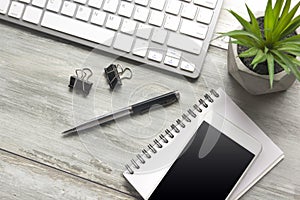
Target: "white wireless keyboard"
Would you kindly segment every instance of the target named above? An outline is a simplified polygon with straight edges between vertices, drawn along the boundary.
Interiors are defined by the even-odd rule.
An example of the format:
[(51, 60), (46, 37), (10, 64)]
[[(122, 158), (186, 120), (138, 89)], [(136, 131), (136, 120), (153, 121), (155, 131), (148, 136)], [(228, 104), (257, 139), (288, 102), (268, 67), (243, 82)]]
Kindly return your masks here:
[(222, 5), (223, 0), (0, 0), (0, 19), (21, 25), (36, 30), (53, 35), (124, 57), (148, 64), (158, 68), (193, 78), (197, 78), (200, 74), (201, 70), (214, 30)]

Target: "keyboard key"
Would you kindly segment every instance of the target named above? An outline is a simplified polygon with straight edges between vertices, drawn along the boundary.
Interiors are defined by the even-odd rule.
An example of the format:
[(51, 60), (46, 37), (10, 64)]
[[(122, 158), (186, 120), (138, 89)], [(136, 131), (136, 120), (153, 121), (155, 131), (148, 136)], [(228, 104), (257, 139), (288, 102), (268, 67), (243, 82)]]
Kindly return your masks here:
[(62, 2), (62, 0), (49, 0), (47, 5), (47, 9), (55, 12), (58, 12), (61, 6)]
[(131, 49), (133, 42), (134, 38), (131, 36), (120, 33), (118, 33), (116, 37), (116, 39), (114, 44), (114, 48), (127, 52), (130, 52), (131, 50)]
[(103, 10), (113, 13), (115, 13), (119, 4), (119, 0), (105, 0), (103, 8)]
[(167, 15), (166, 18), (165, 24), (164, 26), (165, 28), (173, 31), (177, 31), (179, 26), (180, 20), (180, 18), (172, 15)]
[(195, 22), (188, 20), (182, 20), (182, 23), (180, 31), (181, 33), (195, 37), (200, 39), (204, 39), (208, 30), (208, 26), (200, 23)]
[(103, 2), (103, 0), (89, 0), (88, 3), (89, 6), (100, 9)]
[(97, 43), (108, 46), (111, 46), (115, 33), (114, 31), (97, 26), (93, 25), (77, 20), (50, 12), (46, 11), (42, 20), (42, 21), (41, 25), (45, 27), (59, 31), (68, 34), (81, 38)]
[(162, 25), (164, 18), (164, 13), (158, 11), (152, 10), (151, 13), (149, 21), (150, 22), (148, 23), (156, 26), (160, 26), (158, 27), (162, 26)]
[(34, 5), (41, 8), (45, 7), (46, 1), (47, 0), (32, 0), (32, 5)]
[(122, 24), (121, 31), (128, 34), (132, 35), (134, 32), (136, 28), (137, 22), (134, 21), (129, 19), (124, 19)]
[(0, 13), (2, 14), (6, 14), (10, 3), (10, 0), (1, 0), (0, 3)]
[(134, 19), (140, 21), (145, 22), (147, 19), (149, 14), (149, 10), (150, 9), (139, 6), (136, 6), (135, 14), (134, 15)]
[(61, 13), (68, 16), (73, 16), (75, 12), (77, 6), (76, 4), (71, 2), (65, 1), (62, 7), (62, 9)]
[(87, 0), (74, 0), (72, 1), (77, 2), (82, 4), (86, 4)]
[(84, 21), (88, 21), (89, 18), (91, 14), (91, 8), (84, 6), (80, 5), (78, 8), (78, 10), (76, 14), (76, 18), (79, 19), (83, 20)]
[(134, 7), (134, 5), (130, 3), (123, 1), (122, 1), (119, 8), (118, 14), (122, 16), (129, 17), (131, 17)]
[(152, 37), (152, 41), (162, 44), (165, 42), (167, 35), (168, 32), (167, 31), (160, 28), (154, 28), (154, 29)]
[(182, 4), (180, 1), (176, 0), (169, 0), (166, 8), (166, 12), (176, 15), (178, 15)]
[(197, 11), (197, 7), (193, 5), (189, 4), (184, 4), (183, 7), (182, 11), (181, 16), (189, 19), (194, 19)]
[(137, 31), (136, 36), (141, 38), (148, 39), (149, 39), (150, 35), (152, 31), (152, 27), (146, 24), (139, 23), (137, 29)]
[(42, 11), (42, 9), (30, 6), (26, 6), (26, 8), (23, 16), (23, 20), (29, 22), (36, 24), (38, 24), (40, 21), (42, 14), (43, 9)]
[(166, 64), (170, 66), (177, 67), (179, 64), (179, 60), (178, 59), (167, 56), (166, 55), (164, 62)]
[(167, 50), (167, 54), (166, 55), (170, 57), (180, 59), (182, 54), (182, 52), (175, 49), (169, 48)]
[(150, 7), (161, 11), (162, 10), (163, 10), (165, 4), (165, 0), (151, 0)]
[(147, 6), (149, 1), (150, 0), (135, 0), (135, 3), (140, 5)]
[(114, 30), (118, 30), (120, 26), (121, 20), (122, 18), (118, 16), (110, 14), (109, 13), (106, 23), (106, 27)]
[(141, 39), (139, 39), (137, 38), (135, 42), (135, 43), (132, 53), (133, 51), (133, 54), (141, 57), (145, 57), (148, 50), (149, 44), (149, 42), (145, 40)]
[(25, 5), (21, 3), (13, 1), (11, 4), (8, 14), (10, 16), (16, 18), (20, 18), (22, 14), (25, 7)]
[(103, 25), (106, 18), (107, 13), (106, 15), (106, 13), (102, 11), (94, 10), (91, 18), (91, 23), (97, 24), (98, 25), (103, 26)]
[(161, 62), (163, 57), (163, 54), (160, 53), (155, 51), (149, 51), (148, 58), (149, 59), (154, 61)]
[[(167, 45), (171, 47), (193, 53), (198, 55), (200, 53), (202, 46), (203, 42), (200, 40), (196, 39), (183, 35), (171, 32), (169, 35), (169, 38), (167, 42)], [(181, 42), (178, 42), (179, 41)]]
[(181, 64), (180, 68), (183, 70), (191, 72), (194, 72), (195, 68), (195, 65), (193, 63), (185, 62), (187, 61), (182, 61)]
[(216, 7), (217, 1), (218, 0), (194, 0), (194, 3), (198, 5), (199, 5), (213, 9)]
[(18, 1), (23, 2), (28, 4), (32, 1), (30, 0), (20, 0)]
[(200, 22), (208, 24), (210, 23), (212, 18), (213, 14), (214, 11), (210, 9), (202, 7), (199, 8), (198, 18), (197, 16), (197, 21)]

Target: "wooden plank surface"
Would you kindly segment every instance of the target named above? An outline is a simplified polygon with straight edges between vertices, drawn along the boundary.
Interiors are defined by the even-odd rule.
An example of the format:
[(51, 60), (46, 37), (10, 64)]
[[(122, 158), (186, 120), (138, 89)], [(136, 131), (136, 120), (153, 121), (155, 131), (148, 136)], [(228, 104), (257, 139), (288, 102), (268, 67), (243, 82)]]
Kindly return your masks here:
[[(96, 182), (115, 190), (98, 189), (108, 193), (99, 196), (105, 199), (117, 199), (122, 197), (118, 196), (114, 197), (116, 190), (136, 196), (137, 194), (122, 176), (124, 166), (129, 160), (168, 126), (210, 88), (223, 87), (232, 98), (266, 133), (285, 153), (286, 158), (248, 193), (242, 199), (300, 199), (300, 163), (299, 159), (300, 141), (300, 84), (296, 83), (286, 92), (263, 96), (252, 96), (248, 94), (226, 73), (226, 51), (214, 47), (210, 48), (201, 77), (195, 82), (191, 82), (182, 77), (157, 71), (148, 66), (141, 67), (131, 63), (91, 49), (87, 49), (28, 32), (12, 26), (0, 23), (0, 113), (0, 148), (53, 167)], [(61, 132), (85, 120), (112, 110), (126, 106), (131, 103), (174, 89), (180, 90), (182, 98), (179, 103), (163, 109), (154, 110), (147, 114), (119, 121), (115, 123), (70, 137), (61, 137)], [(31, 174), (38, 177), (36, 187), (41, 187), (46, 179), (55, 185), (61, 186), (51, 179), (53, 173), (64, 179), (63, 174), (59, 172), (43, 173), (43, 167), (34, 165), (38, 170), (31, 170), (31, 164), (19, 158), (2, 153), (0, 166), (10, 166), (15, 168), (19, 165), (19, 172)], [(69, 76), (74, 74), (74, 70), (87, 66), (93, 69), (94, 75), (91, 80), (94, 84), (90, 96), (86, 97), (68, 90)], [(111, 92), (103, 76), (103, 68), (112, 62), (121, 64), (133, 69), (133, 80), (123, 80), (123, 85), (116, 91)], [(3, 178), (14, 181), (22, 180), (22, 176), (17, 175), (10, 179), (5, 175), (9, 172), (5, 169), (0, 173)], [(85, 192), (92, 195), (96, 194), (94, 190), (87, 186)], [(49, 188), (39, 195), (53, 194)], [(14, 185), (7, 185), (5, 191), (14, 190)], [(33, 192), (37, 188), (26, 188)], [(69, 197), (75, 197), (70, 190)], [(74, 183), (74, 189), (80, 186)]]
[(102, 199), (109, 199), (128, 200), (134, 198), (125, 194), (124, 194), (80, 178), (72, 176), (49, 167), (28, 160), (4, 151), (0, 151), (0, 183), (1, 187), (0, 192), (0, 199), (2, 200), (33, 199), (41, 199), (45, 200), (62, 199), (68, 200), (81, 199), (89, 200)]
[[(198, 90), (182, 77), (175, 77), (171, 75), (160, 76), (160, 72), (148, 68), (136, 67), (132, 64), (123, 64), (131, 67), (135, 77), (129, 81), (123, 80), (124, 84), (117, 91), (111, 92), (103, 76), (103, 68), (112, 62), (117, 62), (112, 58), (69, 45), (36, 36), (5, 25), (0, 25), (0, 32), (4, 33), (1, 42), (1, 79), (1, 148), (5, 149), (44, 163), (99, 182), (125, 192), (132, 190), (122, 176), (125, 164), (150, 141), (179, 116), (192, 102), (196, 102), (196, 97), (204, 88)], [(126, 106), (131, 103), (178, 88), (182, 94), (181, 103), (173, 105), (165, 109), (159, 109), (148, 114), (121, 121), (111, 126), (102, 127), (73, 137), (61, 137), (61, 132), (83, 121), (112, 110)], [(75, 69), (90, 66), (95, 74), (91, 80), (94, 84), (91, 94), (85, 98), (78, 94), (70, 92), (68, 88), (69, 76), (73, 74)]]

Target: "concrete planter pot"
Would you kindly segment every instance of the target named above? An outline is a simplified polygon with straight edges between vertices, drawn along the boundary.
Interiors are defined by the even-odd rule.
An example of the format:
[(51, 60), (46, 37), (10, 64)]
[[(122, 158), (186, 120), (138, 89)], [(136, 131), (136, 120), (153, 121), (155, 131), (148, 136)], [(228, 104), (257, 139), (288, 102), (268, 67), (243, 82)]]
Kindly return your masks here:
[(242, 62), (238, 56), (237, 51), (237, 45), (235, 44), (229, 43), (228, 52), (228, 56), (227, 61), (228, 71), (237, 82), (245, 89), (250, 93), (254, 95), (258, 95), (276, 92), (287, 90), (295, 81), (296, 79), (292, 73), (288, 74), (285, 71), (275, 74), (274, 79), (273, 88), (270, 88), (269, 75), (261, 75), (254, 72), (247, 68)]
[[(229, 41), (227, 60), (228, 71), (237, 82), (245, 89), (251, 94), (255, 95), (259, 95), (277, 92), (286, 90), (295, 82), (296, 78), (292, 73), (288, 74), (284, 71), (277, 73), (274, 77), (273, 88), (270, 88), (269, 75), (261, 75), (254, 72), (247, 68), (242, 62), (238, 56), (237, 49), (237, 45), (230, 42)], [(254, 16), (264, 16), (264, 11), (257, 11)], [(296, 31), (297, 34), (300, 34), (300, 27)], [(239, 25), (235, 30), (243, 29)]]

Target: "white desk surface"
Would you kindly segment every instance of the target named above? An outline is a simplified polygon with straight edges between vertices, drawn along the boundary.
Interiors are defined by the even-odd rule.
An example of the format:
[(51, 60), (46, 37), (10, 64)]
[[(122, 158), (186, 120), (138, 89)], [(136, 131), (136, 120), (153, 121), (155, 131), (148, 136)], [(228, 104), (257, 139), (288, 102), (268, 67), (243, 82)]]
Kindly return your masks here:
[[(182, 77), (178, 77), (143, 66), (135, 66), (135, 63), (124, 60), (116, 60), (111, 55), (102, 53), (44, 35), (34, 34), (6, 23), (0, 22), (0, 167), (0, 199), (135, 199), (139, 199), (138, 195), (123, 177), (124, 165), (147, 144), (151, 141), (210, 88), (222, 87), (233, 99), (265, 132), (285, 153), (285, 159), (243, 196), (242, 199), (271, 199), (300, 199), (300, 86), (298, 82), (285, 92), (262, 96), (251, 96), (244, 90), (228, 75), (226, 67), (226, 43), (216, 40), (210, 48), (201, 76), (196, 82), (190, 82)], [(178, 88), (182, 95), (180, 102), (164, 109), (155, 110), (148, 114), (138, 116), (70, 137), (61, 137), (61, 132), (87, 119), (157, 94)], [(132, 68), (134, 75), (132, 80), (124, 80), (122, 87), (115, 92), (110, 92), (103, 76), (103, 68), (113, 61)], [(91, 80), (94, 84), (90, 95), (85, 99), (79, 94), (69, 92), (68, 88), (69, 76), (74, 74), (74, 70), (85, 66), (91, 67), (95, 73)], [(231, 30), (233, 19), (223, 10), (216, 31)], [(244, 1), (233, 1), (225, 0), (224, 7), (236, 10), (244, 10)], [(250, 7), (264, 7), (266, 1), (249, 1)]]

